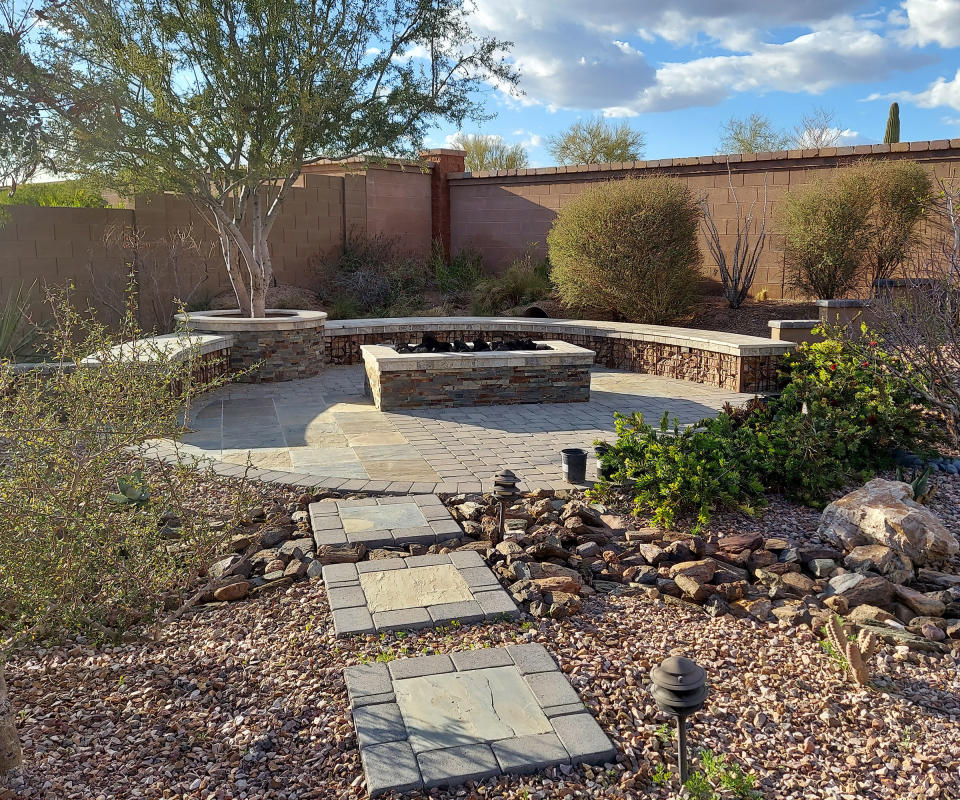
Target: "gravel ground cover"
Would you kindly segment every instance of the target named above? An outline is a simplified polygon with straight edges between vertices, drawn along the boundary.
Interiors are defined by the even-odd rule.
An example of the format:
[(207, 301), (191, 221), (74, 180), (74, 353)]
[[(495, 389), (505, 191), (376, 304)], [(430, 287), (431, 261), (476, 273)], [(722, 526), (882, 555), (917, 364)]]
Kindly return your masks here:
[[(674, 743), (647, 691), (650, 669), (671, 653), (693, 657), (707, 669), (712, 695), (692, 723), (691, 747), (710, 749), (755, 775), (765, 798), (960, 798), (960, 649), (941, 657), (886, 646), (874, 660), (874, 686), (861, 689), (846, 682), (811, 630), (708, 615), (700, 608), (668, 597), (653, 599), (643, 589), (585, 597), (581, 611), (566, 620), (534, 619), (336, 639), (323, 584), (301, 582), (236, 603), (203, 607), (163, 629), (159, 640), (98, 647), (81, 641), (23, 650), (7, 665), (8, 684), (19, 716), (27, 769), (0, 779), (0, 800), (168, 798), (199, 800), (359, 798), (366, 794), (342, 673), (344, 666), (393, 658), (536, 641), (549, 648), (617, 749), (618, 761), (606, 767), (557, 767), (535, 776), (494, 778), (480, 784), (411, 796), (560, 800), (675, 796), (676, 783), (654, 784), (656, 769), (674, 770)], [(759, 518), (718, 514), (709, 527), (721, 535), (754, 531), (805, 542), (815, 535), (819, 513), (775, 497)], [(960, 478), (941, 476), (932, 506), (952, 532), (960, 533)], [(267, 509), (291, 509), (300, 493), (263, 486), (256, 499)], [(223, 485), (210, 485), (206, 498), (214, 506), (223, 495)]]
[(938, 658), (886, 649), (877, 660), (878, 689), (855, 689), (843, 681), (811, 632), (727, 619), (710, 620), (700, 609), (639, 596), (598, 596), (588, 599), (581, 614), (566, 620), (475, 625), (336, 641), (322, 584), (299, 583), (286, 591), (193, 614), (165, 630), (160, 641), (100, 649), (81, 644), (22, 652), (8, 667), (8, 680), (19, 712), (28, 768), (0, 785), (0, 798), (103, 798), (273, 798), (293, 800), (364, 797), (361, 769), (341, 669), (365, 661), (530, 641), (547, 645), (617, 748), (620, 760), (609, 768), (558, 768), (536, 777), (494, 779), (469, 790), (434, 790), (432, 797), (576, 798), (669, 797), (672, 789), (652, 785), (650, 774), (658, 763), (672, 764), (673, 744), (656, 735), (664, 721), (647, 694), (648, 670), (669, 653), (684, 653), (707, 667), (713, 694), (691, 728), (691, 746), (711, 748), (758, 775), (761, 792), (768, 798), (956, 798), (960, 796), (960, 666), (956, 653)]

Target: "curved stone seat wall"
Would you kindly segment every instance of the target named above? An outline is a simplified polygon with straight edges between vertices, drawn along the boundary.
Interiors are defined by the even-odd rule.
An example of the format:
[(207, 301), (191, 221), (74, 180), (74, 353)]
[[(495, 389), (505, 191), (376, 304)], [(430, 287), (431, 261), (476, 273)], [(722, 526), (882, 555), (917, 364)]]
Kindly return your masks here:
[(525, 318), (475, 317), (426, 317), (420, 318), (368, 319), (327, 321), (325, 333), (326, 362), (332, 365), (362, 364), (361, 345), (418, 343), (426, 333), (441, 341), (527, 337), (548, 340), (562, 340), (596, 351), (596, 363), (611, 368), (691, 381), (737, 392), (769, 392), (778, 389), (778, 363), (781, 357), (795, 348), (794, 343), (727, 333), (660, 326), (594, 321)]

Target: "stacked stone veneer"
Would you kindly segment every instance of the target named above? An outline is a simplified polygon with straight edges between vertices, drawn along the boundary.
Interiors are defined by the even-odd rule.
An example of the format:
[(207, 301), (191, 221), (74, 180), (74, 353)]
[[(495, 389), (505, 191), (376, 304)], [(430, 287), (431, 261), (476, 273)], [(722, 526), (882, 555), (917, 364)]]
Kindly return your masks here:
[(316, 376), (325, 368), (325, 346), (324, 325), (326, 314), (319, 312), (268, 309), (266, 318), (242, 318), (237, 311), (210, 311), (176, 315), (177, 319), (191, 331), (229, 334), (233, 342), (229, 355), (228, 367), (230, 372), (237, 374), (236, 381), (253, 383), (276, 382)]
[(379, 410), (422, 407), (454, 407), (505, 404), (585, 402), (589, 400), (591, 367), (594, 359), (593, 351), (555, 340), (552, 350), (531, 351), (436, 354), (399, 354), (389, 347), (366, 345), (362, 347), (367, 391)]
[(362, 364), (361, 346), (365, 345), (396, 344), (419, 342), (425, 333), (445, 342), (457, 339), (471, 340), (478, 337), (491, 341), (522, 336), (548, 341), (561, 340), (595, 352), (595, 363), (611, 368), (690, 381), (738, 392), (769, 392), (779, 389), (778, 368), (781, 357), (796, 347), (793, 343), (710, 331), (620, 323), (512, 318), (409, 318), (380, 320), (347, 320), (327, 323), (326, 358), (331, 365)]

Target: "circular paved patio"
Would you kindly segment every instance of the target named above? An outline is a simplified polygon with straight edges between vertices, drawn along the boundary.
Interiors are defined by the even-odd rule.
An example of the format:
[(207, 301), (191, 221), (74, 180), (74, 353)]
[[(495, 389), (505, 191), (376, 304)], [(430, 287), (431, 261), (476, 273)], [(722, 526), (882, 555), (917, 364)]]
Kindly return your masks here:
[[(492, 475), (505, 467), (516, 471), (528, 489), (569, 487), (562, 479), (559, 452), (564, 447), (582, 447), (591, 451), (595, 439), (613, 439), (613, 412), (641, 412), (650, 423), (657, 423), (664, 411), (684, 425), (714, 414), (727, 402), (736, 405), (752, 397), (690, 382), (595, 367), (591, 380), (591, 400), (586, 403), (488, 406), (379, 412), (363, 393), (363, 367), (331, 367), (318, 377), (279, 384), (231, 385), (200, 399), (189, 422), (193, 430), (182, 439), (192, 453), (229, 463), (323, 478), (326, 488), (407, 492), (488, 490)], [(588, 481), (595, 478), (594, 458), (588, 459)]]

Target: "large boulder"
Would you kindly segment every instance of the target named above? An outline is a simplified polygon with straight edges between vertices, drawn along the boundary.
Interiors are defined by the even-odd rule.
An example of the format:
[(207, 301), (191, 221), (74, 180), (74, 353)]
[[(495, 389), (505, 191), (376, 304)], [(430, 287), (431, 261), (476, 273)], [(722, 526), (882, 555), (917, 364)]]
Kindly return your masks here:
[(886, 546), (910, 559), (916, 565), (943, 561), (958, 553), (960, 545), (930, 510), (914, 501), (911, 487), (908, 483), (877, 478), (832, 503), (823, 512), (818, 530), (819, 535), (849, 551), (867, 544), (877, 544)]

